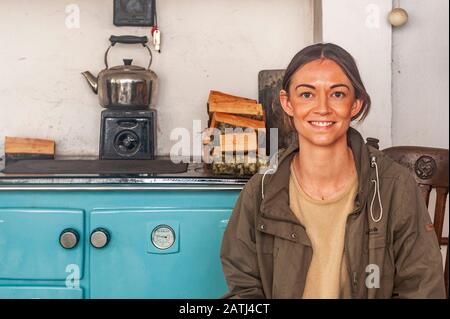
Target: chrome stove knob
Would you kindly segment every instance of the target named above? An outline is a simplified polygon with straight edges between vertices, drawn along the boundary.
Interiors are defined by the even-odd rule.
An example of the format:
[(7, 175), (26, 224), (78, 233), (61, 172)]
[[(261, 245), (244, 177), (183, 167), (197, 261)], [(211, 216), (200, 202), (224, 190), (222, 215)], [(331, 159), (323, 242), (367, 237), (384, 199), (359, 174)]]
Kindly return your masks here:
[(60, 235), (59, 240), (61, 246), (66, 249), (71, 249), (77, 246), (77, 245), (79, 241), (79, 235), (77, 231), (73, 229), (69, 228), (62, 231)]
[(110, 235), (108, 231), (106, 229), (102, 228), (95, 228), (91, 234), (90, 239), (90, 241), (92, 246), (99, 249), (104, 247), (107, 246), (110, 240)]

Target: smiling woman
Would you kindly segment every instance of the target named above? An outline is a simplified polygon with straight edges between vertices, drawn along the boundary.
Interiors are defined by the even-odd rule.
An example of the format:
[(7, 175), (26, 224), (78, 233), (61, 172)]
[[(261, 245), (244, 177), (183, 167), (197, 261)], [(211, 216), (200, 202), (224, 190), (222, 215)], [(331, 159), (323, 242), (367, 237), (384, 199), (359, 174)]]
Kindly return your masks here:
[(275, 298), (445, 298), (441, 255), (436, 235), (431, 226), (431, 220), (419, 189), (407, 170), (376, 149), (365, 144), (361, 135), (349, 125), (354, 120), (363, 120), (368, 114), (371, 103), (353, 57), (341, 47), (328, 43), (309, 46), (296, 54), (287, 68), (280, 93), (281, 105), (288, 119), (287, 123), (298, 136), (298, 141), (280, 153), (277, 167), (252, 177), (243, 190), (234, 209), (223, 238), (221, 255), (223, 268), (230, 290), (226, 297)]
[[(280, 101), (285, 113), (289, 118), (289, 122), (297, 132), (300, 147), (303, 151), (293, 159), (293, 167), (299, 182), (299, 186), (313, 198), (323, 199), (339, 196), (349, 183), (355, 180), (354, 160), (351, 151), (347, 145), (347, 133), (351, 121), (359, 117), (363, 118), (367, 115), (370, 108), (370, 98), (363, 84), (354, 60), (347, 52), (338, 46), (331, 44), (310, 46), (298, 53), (293, 59), (287, 68), (283, 83), (283, 88), (280, 93)], [(329, 158), (335, 158), (334, 164), (330, 165)]]

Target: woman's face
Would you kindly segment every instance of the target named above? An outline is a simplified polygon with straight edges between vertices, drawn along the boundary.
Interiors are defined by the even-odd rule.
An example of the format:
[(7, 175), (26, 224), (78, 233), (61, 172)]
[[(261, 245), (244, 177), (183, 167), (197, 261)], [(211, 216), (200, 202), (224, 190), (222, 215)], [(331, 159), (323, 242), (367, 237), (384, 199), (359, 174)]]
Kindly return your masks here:
[(280, 101), (285, 112), (293, 118), (294, 125), (299, 135), (301, 143), (307, 143), (319, 146), (330, 146), (339, 142), (346, 141), (346, 133), (350, 125), (351, 118), (359, 112), (362, 106), (362, 101), (356, 99), (354, 89), (349, 79), (339, 65), (334, 61), (327, 59), (315, 60), (306, 64), (296, 71), (292, 76), (288, 93), (282, 90), (280, 93)]

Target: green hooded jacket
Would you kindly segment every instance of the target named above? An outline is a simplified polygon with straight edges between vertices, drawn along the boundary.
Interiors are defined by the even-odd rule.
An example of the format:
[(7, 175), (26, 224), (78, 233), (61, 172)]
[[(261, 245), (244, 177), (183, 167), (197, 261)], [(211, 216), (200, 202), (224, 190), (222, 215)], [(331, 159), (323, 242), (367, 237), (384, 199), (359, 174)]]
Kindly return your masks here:
[[(353, 152), (359, 181), (359, 188), (355, 199), (354, 210), (347, 218), (344, 249), (352, 298), (445, 298), (442, 257), (436, 234), (431, 226), (432, 222), (419, 188), (407, 169), (401, 166), (380, 151), (365, 144), (361, 135), (351, 127), (347, 133), (349, 145)], [(301, 298), (313, 252), (310, 241), (304, 228), (291, 210), (289, 204), (289, 188), (290, 164), (299, 147), (293, 144), (280, 154), (278, 164), (272, 171), (254, 175), (245, 186), (238, 199), (224, 234), (221, 251), (222, 267), (230, 290), (223, 298)]]

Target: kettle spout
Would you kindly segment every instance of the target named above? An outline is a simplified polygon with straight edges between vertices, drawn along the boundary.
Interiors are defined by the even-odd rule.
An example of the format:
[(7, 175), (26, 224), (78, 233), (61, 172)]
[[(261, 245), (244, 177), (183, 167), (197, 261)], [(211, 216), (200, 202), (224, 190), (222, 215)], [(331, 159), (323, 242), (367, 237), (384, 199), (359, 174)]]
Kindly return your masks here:
[(97, 77), (94, 76), (91, 72), (87, 71), (81, 73), (85, 78), (90, 86), (94, 93), (97, 94), (98, 90), (98, 81)]

